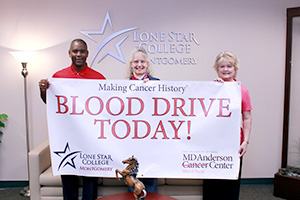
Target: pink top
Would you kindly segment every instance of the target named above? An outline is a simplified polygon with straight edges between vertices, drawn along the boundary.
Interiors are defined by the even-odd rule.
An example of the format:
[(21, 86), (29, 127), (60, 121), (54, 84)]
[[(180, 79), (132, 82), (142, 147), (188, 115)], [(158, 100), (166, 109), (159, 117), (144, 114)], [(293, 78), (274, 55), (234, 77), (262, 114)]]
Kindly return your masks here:
[(242, 106), (242, 112), (245, 111), (250, 111), (252, 110), (252, 106), (251, 104), (249, 92), (247, 88), (242, 85), (241, 86), (241, 90)]
[[(251, 111), (252, 109), (252, 108), (249, 92), (247, 88), (242, 85), (241, 86), (241, 95), (242, 103), (241, 107), (242, 106), (241, 110), (242, 112), (247, 111)], [(243, 129), (241, 126), (241, 144), (244, 140), (244, 136)]]

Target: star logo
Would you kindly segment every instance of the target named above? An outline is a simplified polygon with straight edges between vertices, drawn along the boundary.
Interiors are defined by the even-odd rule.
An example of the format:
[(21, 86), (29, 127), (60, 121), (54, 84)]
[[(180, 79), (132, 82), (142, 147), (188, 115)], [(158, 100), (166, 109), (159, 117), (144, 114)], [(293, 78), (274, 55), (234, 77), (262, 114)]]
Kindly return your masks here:
[(74, 161), (74, 159), (78, 156), (76, 155), (82, 151), (77, 151), (71, 152), (70, 148), (68, 143), (67, 143), (63, 151), (59, 151), (53, 152), (60, 157), (62, 157), (62, 159), (58, 167), (58, 172), (61, 167), (66, 167), (64, 166), (68, 165), (74, 168), (75, 170), (76, 168)]
[[(118, 60), (121, 62), (126, 63), (120, 46), (128, 37), (128, 35), (121, 38), (121, 34), (122, 35), (131, 31), (138, 29), (137, 27), (132, 27), (134, 28), (130, 28), (122, 30), (121, 30), (112, 34), (103, 40), (97, 48), (92, 58), (90, 65), (92, 67), (96, 59), (103, 48), (110, 42), (114, 39), (120, 36), (120, 38), (116, 44), (114, 45), (117, 51), (117, 54), (113, 53), (113, 51), (109, 50), (107, 50), (104, 54), (97, 62), (100, 63), (105, 57), (109, 55)], [(107, 13), (103, 23), (101, 30), (84, 31), (80, 31), (80, 33), (81, 33), (93, 41), (97, 43), (96, 39), (95, 39), (91, 36), (98, 35), (103, 35), (105, 32), (106, 27), (108, 23), (109, 23), (111, 30), (114, 31), (113, 25), (108, 11)]]

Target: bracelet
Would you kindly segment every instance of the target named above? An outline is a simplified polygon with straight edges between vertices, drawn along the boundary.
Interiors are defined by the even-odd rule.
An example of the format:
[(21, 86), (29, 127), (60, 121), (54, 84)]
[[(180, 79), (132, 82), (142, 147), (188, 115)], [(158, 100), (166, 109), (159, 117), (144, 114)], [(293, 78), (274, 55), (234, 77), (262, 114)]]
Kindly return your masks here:
[(249, 141), (245, 140), (242, 142), (247, 142), (245, 143), (249, 144)]

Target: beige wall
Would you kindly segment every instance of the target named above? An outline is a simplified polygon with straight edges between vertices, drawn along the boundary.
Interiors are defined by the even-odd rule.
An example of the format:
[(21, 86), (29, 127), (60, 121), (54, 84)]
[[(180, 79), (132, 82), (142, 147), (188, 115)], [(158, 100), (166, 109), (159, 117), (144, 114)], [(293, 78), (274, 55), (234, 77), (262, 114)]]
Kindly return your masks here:
[[(90, 0), (86, 1), (62, 0), (43, 1), (37, 0), (11, 0), (2, 2), (0, 9), (0, 22), (1, 26), (0, 51), (2, 60), (0, 78), (1, 82), (0, 91), (1, 96), (0, 113), (7, 113), (9, 117), (0, 146), (0, 181), (27, 180), (25, 129), (23, 87), (23, 78), (21, 74), (21, 66), (8, 52), (15, 50), (28, 50), (32, 49), (38, 52), (34, 61), (28, 64), (29, 75), (28, 82), (30, 148), (35, 147), (47, 138), (46, 107), (39, 98), (38, 81), (42, 78), (51, 77), (54, 72), (71, 64), (67, 52), (70, 41), (79, 37), (85, 39), (89, 45), (90, 55), (89, 63), (100, 43), (111, 35), (123, 30), (136, 27), (137, 35), (155, 33), (166, 34), (165, 40), (161, 39), (156, 42), (147, 41), (154, 45), (179, 46), (188, 44), (189, 52), (179, 53), (159, 53), (149, 54), (153, 58), (190, 58), (196, 62), (190, 65), (169, 65), (157, 64), (153, 65), (154, 75), (164, 80), (197, 80), (206, 81), (214, 79), (216, 75), (212, 67), (215, 56), (221, 51), (230, 50), (237, 54), (240, 60), (241, 68), (238, 74), (238, 79), (249, 89), (253, 106), (253, 126), (249, 149), (244, 159), (243, 172), (243, 178), (271, 178), (280, 166), (281, 158), (284, 82), (286, 8), (300, 6), (300, 1), (292, 0), (288, 1), (280, 0), (216, 0), (212, 1), (198, 0), (154, 0), (150, 1), (122, 0)], [(108, 56), (98, 64), (92, 65), (95, 69), (101, 72), (109, 79), (125, 79), (125, 64), (112, 57)], [(121, 44), (121, 49), (126, 59), (133, 46), (140, 44), (134, 40), (133, 30), (116, 37), (104, 47), (99, 56), (108, 50), (115, 52), (114, 45), (126, 36), (129, 37)], [(107, 25), (105, 32), (101, 35), (94, 35), (96, 43), (79, 32), (85, 30), (100, 30), (107, 12), (109, 12), (114, 30)], [(179, 32), (186, 35), (193, 34), (199, 45), (194, 41), (167, 41), (169, 32)]]

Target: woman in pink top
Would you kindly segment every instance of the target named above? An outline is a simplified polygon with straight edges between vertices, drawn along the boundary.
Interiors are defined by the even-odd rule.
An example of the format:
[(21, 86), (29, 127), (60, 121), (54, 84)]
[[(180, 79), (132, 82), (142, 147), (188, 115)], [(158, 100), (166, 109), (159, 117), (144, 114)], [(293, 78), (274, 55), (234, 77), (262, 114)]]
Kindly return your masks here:
[[(203, 200), (227, 200), (239, 200), (240, 181), (241, 173), (241, 167), (238, 180), (208, 180), (210, 179), (204, 180), (203, 191)], [(238, 60), (236, 56), (230, 52), (226, 51), (220, 53), (216, 58), (214, 68), (216, 70), (218, 77), (215, 81), (223, 82), (227, 82), (236, 81), (236, 77), (239, 66)], [(252, 108), (251, 104), (250, 97), (248, 90), (242, 84), (241, 88), (242, 110), (242, 117), (241, 138), (241, 142), (239, 150), (240, 158), (247, 152), (247, 147), (249, 143), (249, 139), (250, 135), (252, 118), (251, 112)]]

